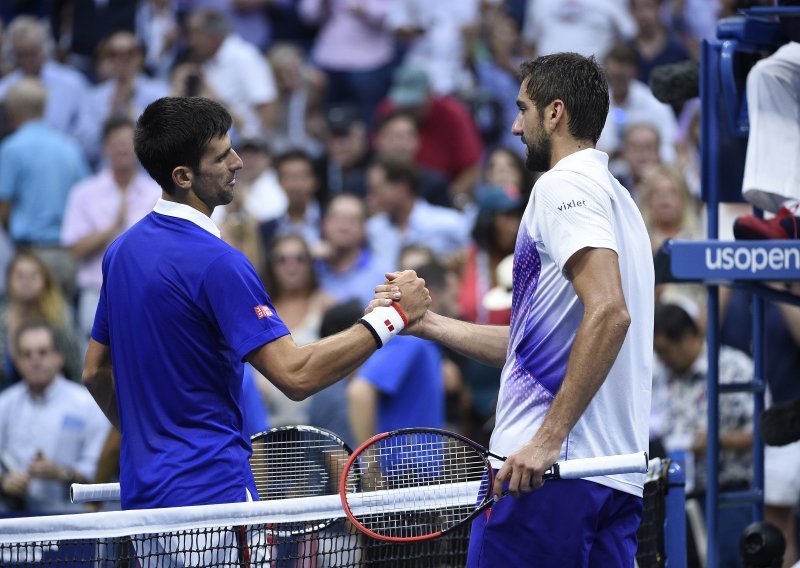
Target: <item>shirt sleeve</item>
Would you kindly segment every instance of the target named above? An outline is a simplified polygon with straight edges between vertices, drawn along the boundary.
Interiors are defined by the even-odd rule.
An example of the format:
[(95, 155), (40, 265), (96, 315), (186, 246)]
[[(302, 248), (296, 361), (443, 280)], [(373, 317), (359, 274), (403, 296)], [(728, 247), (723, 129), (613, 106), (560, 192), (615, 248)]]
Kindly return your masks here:
[(253, 267), (241, 253), (231, 250), (214, 261), (209, 267), (203, 280), (198, 304), (214, 317), (224, 338), (240, 359), (244, 359), (246, 355), (255, 349), (278, 338), (291, 333), (277, 314), (265, 289)]
[[(534, 192), (534, 227), (538, 228), (545, 248), (556, 263), (562, 272), (572, 255), (584, 248), (606, 248), (618, 253), (618, 248), (612, 224), (611, 198), (601, 186), (588, 184), (583, 176), (569, 172), (553, 172), (559, 175), (544, 176), (537, 182)], [(529, 226), (532, 234), (537, 233)]]
[(394, 394), (400, 389), (410, 372), (413, 372), (411, 368), (414, 363), (416, 351), (413, 340), (408, 342), (407, 338), (395, 338), (373, 354), (364, 364), (358, 373), (360, 377), (370, 383), (383, 394)]

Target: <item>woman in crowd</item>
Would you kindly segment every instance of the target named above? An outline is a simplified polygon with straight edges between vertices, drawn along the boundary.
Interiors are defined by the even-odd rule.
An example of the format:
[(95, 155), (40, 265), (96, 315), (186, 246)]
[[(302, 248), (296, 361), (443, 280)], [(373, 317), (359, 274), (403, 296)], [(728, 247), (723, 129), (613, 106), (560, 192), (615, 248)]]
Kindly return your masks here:
[(74, 328), (72, 314), (65, 301), (60, 288), (53, 275), (44, 263), (34, 253), (24, 250), (19, 250), (8, 265), (6, 285), (7, 295), (5, 302), (0, 307), (0, 353), (2, 353), (2, 366), (0, 366), (0, 386), (4, 387), (20, 379), (14, 363), (15, 358), (14, 339), (17, 331), (24, 322), (33, 320), (44, 319), (58, 331), (65, 355), (65, 364), (64, 375), (73, 380), (80, 381), (82, 366), (82, 357), (77, 334)]
[[(290, 331), (295, 342), (299, 345), (304, 345), (320, 339), (320, 325), (324, 312), (334, 304), (334, 300), (319, 289), (313, 266), (310, 250), (306, 242), (299, 235), (286, 235), (274, 239), (268, 248), (265, 275), (265, 285), (275, 308)], [(257, 384), (268, 404), (271, 426), (307, 423), (310, 398), (300, 402), (291, 401), (267, 380), (257, 380)]]

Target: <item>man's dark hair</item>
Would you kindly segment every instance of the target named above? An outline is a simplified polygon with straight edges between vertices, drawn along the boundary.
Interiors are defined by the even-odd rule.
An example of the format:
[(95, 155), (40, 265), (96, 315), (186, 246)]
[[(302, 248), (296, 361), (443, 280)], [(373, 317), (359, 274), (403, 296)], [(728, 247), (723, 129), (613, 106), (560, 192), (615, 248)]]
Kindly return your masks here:
[(578, 140), (591, 140), (595, 145), (603, 129), (609, 110), (609, 97), (608, 86), (604, 71), (593, 57), (585, 57), (576, 53), (558, 53), (544, 56), (524, 63), (520, 66), (520, 80), (526, 83), (526, 93), (536, 107), (542, 121), (544, 117), (544, 108), (558, 98), (565, 103), (568, 116), (568, 128), (571, 135)]
[(372, 164), (373, 167), (378, 167), (383, 170), (388, 182), (393, 183), (399, 183), (407, 185), (415, 195), (419, 193), (417, 170), (413, 163), (395, 158), (381, 156), (375, 159)]
[(201, 24), (202, 29), (209, 34), (222, 38), (226, 37), (231, 32), (231, 24), (227, 16), (224, 12), (210, 8), (201, 8), (194, 12)]
[(657, 304), (655, 308), (654, 317), (654, 334), (666, 337), (669, 341), (676, 342), (680, 341), (688, 335), (698, 335), (700, 332), (696, 323), (693, 319), (684, 309), (677, 305), (673, 304)]
[(295, 148), (282, 153), (275, 158), (274, 168), (277, 173), (284, 164), (291, 161), (303, 161), (307, 163), (312, 172), (316, 175), (314, 160), (307, 152), (301, 149)]
[(112, 133), (121, 128), (128, 128), (135, 129), (135, 123), (130, 119), (126, 117), (117, 116), (109, 119), (103, 124), (102, 135), (102, 141), (105, 142)]
[(420, 127), (420, 122), (412, 112), (402, 108), (397, 108), (380, 117), (377, 122), (375, 129), (376, 132), (380, 132), (386, 125), (397, 119), (404, 119), (410, 121), (418, 132)]
[(418, 277), (424, 279), (426, 287), (430, 290), (443, 291), (447, 284), (447, 278), (449, 270), (444, 265), (437, 261), (433, 261), (420, 266), (416, 271)]
[(185, 166), (197, 172), (202, 157), (208, 144), (214, 139), (223, 137), (231, 128), (232, 120), (227, 110), (220, 104), (209, 99), (198, 97), (166, 97), (157, 100), (150, 104), (138, 119), (134, 134), (134, 148), (140, 162), (154, 180), (169, 194), (174, 193), (172, 173), (176, 167)]
[(62, 338), (59, 332), (47, 321), (43, 319), (34, 319), (23, 322), (16, 331), (13, 339), (15, 347), (18, 353), (20, 349), (20, 340), (24, 334), (33, 330), (43, 329), (47, 331), (51, 338), (54, 351), (63, 355), (64, 351)]
[(358, 300), (352, 299), (329, 308), (324, 312), (320, 326), (320, 337), (324, 338), (338, 333), (347, 329), (356, 323), (362, 316), (364, 312), (364, 308)]
[(632, 66), (637, 66), (637, 54), (634, 48), (623, 42), (618, 42), (605, 54), (604, 62), (611, 60), (621, 64)]

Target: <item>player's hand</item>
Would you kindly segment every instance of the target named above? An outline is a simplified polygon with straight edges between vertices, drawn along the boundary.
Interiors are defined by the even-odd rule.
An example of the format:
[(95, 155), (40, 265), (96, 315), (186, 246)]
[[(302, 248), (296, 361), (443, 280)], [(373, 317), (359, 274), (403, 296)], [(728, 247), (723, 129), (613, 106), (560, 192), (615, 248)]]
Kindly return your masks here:
[(535, 437), (508, 457), (495, 477), (493, 492), (495, 500), (499, 499), (503, 491), (504, 484), (508, 481), (508, 490), (513, 496), (517, 497), (521, 494), (540, 488), (543, 484), (543, 474), (560, 458), (561, 443), (546, 443)]
[(3, 494), (20, 497), (25, 494), (29, 480), (28, 476), (20, 472), (13, 471), (3, 474), (1, 483)]
[(408, 270), (397, 273), (386, 273), (387, 283), (375, 287), (375, 297), (367, 307), (366, 313), (379, 306), (389, 306), (393, 302), (397, 302), (408, 318), (409, 327), (425, 315), (431, 302), (430, 294), (425, 285), (425, 281), (417, 276), (415, 271)]

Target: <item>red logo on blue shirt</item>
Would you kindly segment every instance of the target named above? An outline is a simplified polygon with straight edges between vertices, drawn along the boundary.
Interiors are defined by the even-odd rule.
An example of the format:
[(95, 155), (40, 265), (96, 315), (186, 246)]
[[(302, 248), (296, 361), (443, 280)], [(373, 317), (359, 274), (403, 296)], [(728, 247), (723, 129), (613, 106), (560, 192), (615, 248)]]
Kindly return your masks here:
[(258, 318), (258, 319), (262, 319), (266, 317), (270, 317), (273, 316), (273, 313), (269, 307), (265, 305), (259, 305), (254, 307), (254, 310)]

